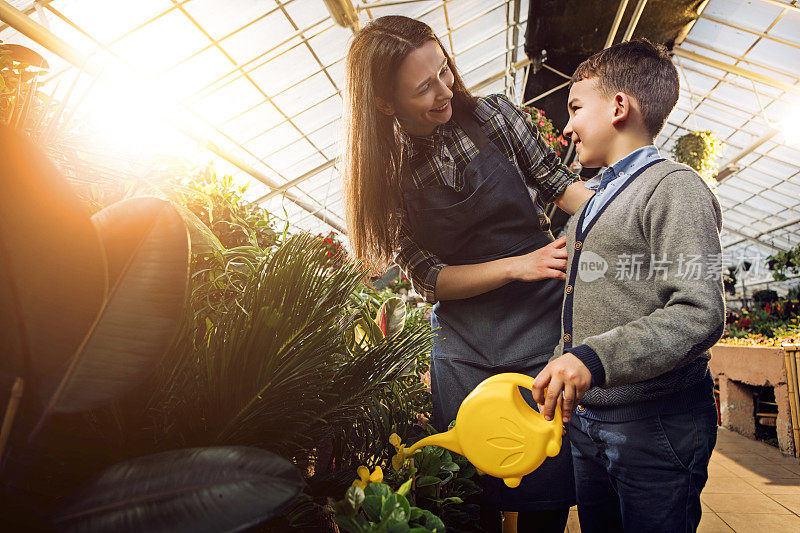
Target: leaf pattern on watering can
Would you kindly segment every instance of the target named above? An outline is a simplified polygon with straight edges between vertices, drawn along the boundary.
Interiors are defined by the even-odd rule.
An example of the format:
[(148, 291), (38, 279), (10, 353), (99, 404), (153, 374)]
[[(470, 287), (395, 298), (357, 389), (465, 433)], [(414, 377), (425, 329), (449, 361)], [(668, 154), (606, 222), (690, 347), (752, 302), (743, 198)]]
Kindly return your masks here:
[(524, 452), (518, 452), (510, 455), (503, 459), (500, 465), (502, 469), (503, 468), (511, 467), (518, 462), (523, 458)]
[(506, 417), (500, 417), (500, 420), (505, 428), (506, 431), (515, 437), (522, 439), (524, 438), (523, 433), (520, 427), (512, 420)]

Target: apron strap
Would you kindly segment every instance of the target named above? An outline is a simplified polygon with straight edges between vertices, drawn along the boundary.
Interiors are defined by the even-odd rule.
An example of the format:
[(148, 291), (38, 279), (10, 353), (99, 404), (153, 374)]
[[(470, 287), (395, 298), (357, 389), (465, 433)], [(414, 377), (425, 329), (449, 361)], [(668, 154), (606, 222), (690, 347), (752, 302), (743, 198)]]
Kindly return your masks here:
[(484, 132), (471, 112), (465, 112), (458, 115), (457, 120), (458, 125), (463, 129), (473, 143), (478, 147), (479, 151), (484, 149), (490, 142), (490, 140)]

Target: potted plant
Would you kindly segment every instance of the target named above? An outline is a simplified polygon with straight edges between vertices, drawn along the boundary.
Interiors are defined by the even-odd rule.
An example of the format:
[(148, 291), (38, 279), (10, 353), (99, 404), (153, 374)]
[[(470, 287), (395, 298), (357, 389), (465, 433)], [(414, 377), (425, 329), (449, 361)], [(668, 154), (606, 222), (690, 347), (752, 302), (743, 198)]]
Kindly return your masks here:
[(532, 106), (522, 108), (523, 113), (529, 116), (532, 123), (536, 126), (543, 141), (560, 156), (565, 147), (567, 147), (569, 143), (554, 125), (550, 119), (545, 116), (545, 111)]

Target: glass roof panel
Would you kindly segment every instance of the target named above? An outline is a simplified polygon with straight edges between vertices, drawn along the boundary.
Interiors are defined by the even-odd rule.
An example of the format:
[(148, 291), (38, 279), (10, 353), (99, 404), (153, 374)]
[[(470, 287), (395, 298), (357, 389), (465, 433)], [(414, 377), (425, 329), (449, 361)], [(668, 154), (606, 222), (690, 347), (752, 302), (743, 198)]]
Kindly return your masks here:
[(748, 0), (726, 0), (723, 2), (711, 2), (705, 9), (703, 14), (741, 26), (751, 26), (755, 28), (762, 28), (767, 26), (779, 15), (782, 10), (779, 6), (765, 2)]
[(733, 54), (738, 56), (745, 52), (755, 41), (757, 37), (743, 31), (728, 27), (706, 19), (699, 19), (692, 28), (690, 32), (692, 39), (702, 44), (708, 45), (722, 52)]
[[(269, 4), (262, 2), (254, 2), (250, 0), (226, 0), (224, 9), (220, 9), (220, 3), (216, 0), (192, 0), (183, 6), (187, 13), (193, 18), (216, 40), (220, 39), (253, 20), (262, 16)], [(277, 9), (273, 4), (272, 9)]]
[(311, 106), (316, 101), (320, 99), (327, 99), (338, 92), (325, 73), (320, 72), (294, 86), (291, 90), (282, 92), (272, 98), (273, 102), (285, 113), (291, 117), (302, 112)]
[(216, 47), (211, 47), (163, 73), (159, 78), (163, 86), (178, 97), (183, 98), (193, 94), (199, 88), (210, 84), (230, 71), (233, 67), (231, 61)]
[(765, 39), (763, 39), (749, 52), (748, 56), (757, 61), (762, 62), (766, 62), (777, 68), (785, 71), (794, 76), (800, 75), (800, 43), (797, 39), (797, 33), (794, 40), (796, 46), (788, 46), (785, 44)]
[(240, 65), (250, 61), (282, 43), (296, 33), (293, 27), (282, 13), (278, 11), (270, 14), (237, 31), (220, 42), (221, 47), (235, 59)]
[(319, 103), (315, 104), (307, 110), (293, 117), (292, 120), (302, 131), (309, 133), (332, 122), (336, 118), (341, 116), (343, 102), (340, 96), (335, 95)]
[[(209, 40), (188, 18), (177, 10), (173, 10), (163, 16), (121, 39), (110, 47), (112, 51), (118, 54), (127, 62), (149, 73), (158, 73), (208, 44)], [(164, 46), (164, 35), (169, 35), (169, 46)]]
[(106, 0), (71, 0), (50, 2), (53, 7), (99, 41), (106, 44), (145, 23), (158, 15), (171, 10), (176, 10), (175, 3), (168, 0), (138, 0), (134, 2), (110, 2)]
[(244, 78), (239, 79), (201, 99), (192, 103), (192, 107), (202, 116), (213, 123), (219, 124), (229, 117), (238, 115), (258, 105), (264, 99), (263, 95), (251, 82)]
[(306, 46), (302, 42), (297, 42), (296, 46), (252, 71), (250, 75), (268, 95), (273, 95), (286, 90), (317, 72), (321, 68)]
[(309, 39), (309, 43), (324, 66), (328, 65), (336, 62), (344, 58), (347, 48), (352, 37), (352, 32), (344, 28), (336, 26), (330, 26), (319, 34)]
[(284, 7), (294, 22), (301, 29), (316, 24), (329, 18), (328, 13), (318, 0), (294, 0), (290, 2), (283, 2)]

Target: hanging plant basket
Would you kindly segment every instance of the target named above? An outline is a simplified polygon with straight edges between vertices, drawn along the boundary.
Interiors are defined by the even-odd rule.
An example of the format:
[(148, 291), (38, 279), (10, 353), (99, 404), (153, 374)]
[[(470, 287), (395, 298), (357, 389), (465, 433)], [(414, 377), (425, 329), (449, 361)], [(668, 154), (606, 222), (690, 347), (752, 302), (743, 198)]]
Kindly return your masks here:
[(790, 276), (800, 274), (800, 245), (798, 245), (788, 250), (775, 253), (767, 258), (767, 266), (773, 273), (773, 278), (778, 281), (784, 281)]
[(687, 165), (694, 169), (712, 188), (718, 184), (714, 178), (717, 172), (716, 160), (724, 149), (724, 145), (711, 130), (687, 133), (678, 139), (673, 149), (673, 155), (676, 161)]

